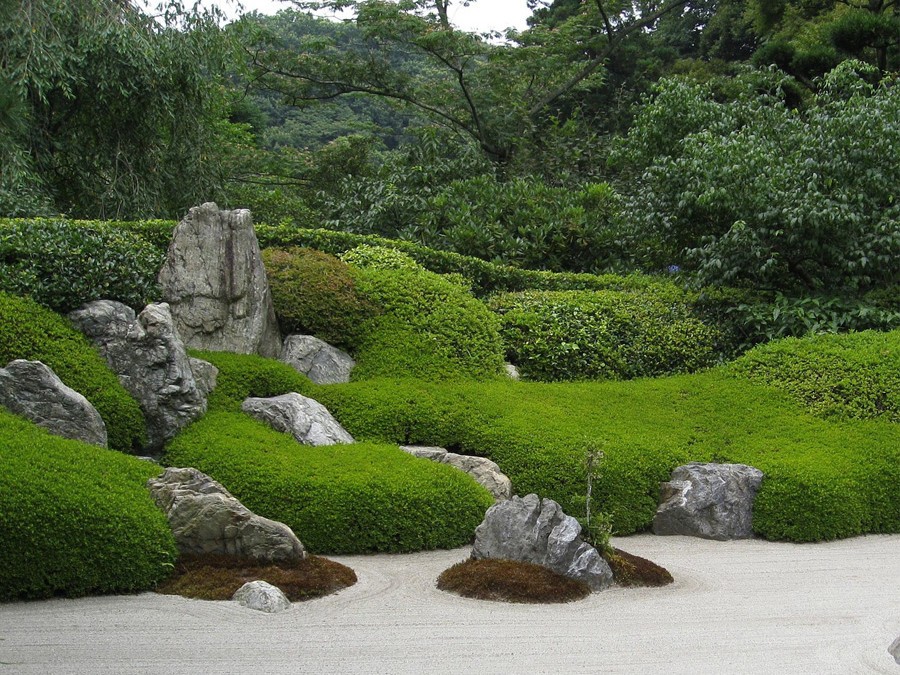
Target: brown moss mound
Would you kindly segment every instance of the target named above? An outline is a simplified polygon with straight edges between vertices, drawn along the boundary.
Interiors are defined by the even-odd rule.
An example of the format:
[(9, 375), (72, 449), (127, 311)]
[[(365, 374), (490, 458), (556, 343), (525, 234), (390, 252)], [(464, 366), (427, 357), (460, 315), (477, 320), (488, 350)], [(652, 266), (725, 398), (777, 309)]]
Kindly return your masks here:
[(300, 561), (262, 564), (255, 560), (223, 555), (206, 555), (202, 556), (183, 556), (176, 564), (173, 574), (156, 588), (157, 593), (181, 595), (189, 598), (209, 600), (230, 600), (236, 591), (245, 583), (256, 580), (263, 580), (281, 589), (290, 601), (300, 601), (324, 596), (355, 584), (358, 579), (352, 569), (328, 559), (311, 555)]
[(437, 587), (441, 590), (471, 598), (519, 603), (557, 603), (574, 601), (587, 596), (592, 592), (586, 583), (568, 578), (540, 565), (515, 561), (492, 559), (468, 559), (445, 570), (437, 579)]
[(632, 587), (641, 586), (654, 587), (663, 586), (673, 582), (673, 577), (666, 569), (644, 558), (626, 552), (619, 549), (613, 549), (612, 554), (604, 556), (612, 569), (615, 581), (619, 585), (625, 587)]

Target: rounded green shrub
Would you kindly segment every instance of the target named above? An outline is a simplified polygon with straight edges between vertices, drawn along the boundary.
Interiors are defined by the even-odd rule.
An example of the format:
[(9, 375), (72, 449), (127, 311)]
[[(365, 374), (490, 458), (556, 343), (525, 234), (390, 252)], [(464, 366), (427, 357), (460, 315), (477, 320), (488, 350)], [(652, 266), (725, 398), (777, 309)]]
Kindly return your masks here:
[(138, 310), (160, 295), (156, 279), (164, 258), (155, 247), (123, 229), (104, 227), (98, 223), (38, 219), (7, 221), (0, 227), (0, 290), (30, 297), (40, 303), (61, 312), (67, 312), (93, 300), (104, 299), (117, 300)]
[(262, 253), (277, 317), (283, 332), (287, 334), (294, 333), (312, 334), (331, 344), (354, 350), (362, 335), (363, 322), (377, 313), (376, 307), (357, 291), (355, 282), (348, 265), (331, 255), (310, 249), (294, 248), (286, 250), (267, 248)]
[(176, 554), (174, 538), (163, 514), (154, 504), (144, 484), (162, 470), (154, 464), (105, 449), (53, 436), (27, 421), (0, 410), (0, 520), (3, 524), (3, 545), (0, 549), (0, 600), (131, 592), (150, 589), (171, 572)]
[(900, 329), (885, 333), (870, 331), (840, 335), (829, 334), (802, 338), (788, 338), (758, 346), (727, 366), (727, 371), (737, 376), (777, 387), (786, 392), (817, 415), (856, 419), (879, 418), (900, 423)]
[(369, 321), (364, 326), (366, 336), (357, 352), (357, 365), (352, 374), (354, 379), (382, 376), (401, 377), (438, 377), (442, 379), (461, 377), (483, 379), (497, 376), (502, 367), (503, 360), (497, 319), (487, 308), (458, 283), (426, 270), (404, 269), (356, 269), (357, 287), (363, 296), (383, 310), (383, 316)]
[(138, 404), (123, 387), (103, 359), (82, 334), (72, 327), (64, 318), (28, 299), (17, 297), (0, 292), (0, 367), (15, 359), (39, 360), (51, 368), (64, 383), (87, 398), (96, 408), (106, 424), (109, 447), (127, 452), (139, 450), (144, 444), (146, 436), (145, 422)]
[(348, 264), (359, 268), (409, 270), (418, 270), (425, 269), (408, 254), (396, 249), (366, 244), (362, 244), (341, 254), (340, 259)]
[(652, 289), (639, 293), (608, 291), (534, 291), (494, 296), (489, 306), (501, 317), (501, 333), (508, 357), (526, 378), (546, 381), (592, 379), (624, 379), (698, 370), (716, 363), (719, 332), (691, 315), (688, 305), (683, 300), (673, 299), (679, 292), (664, 286), (656, 292)]

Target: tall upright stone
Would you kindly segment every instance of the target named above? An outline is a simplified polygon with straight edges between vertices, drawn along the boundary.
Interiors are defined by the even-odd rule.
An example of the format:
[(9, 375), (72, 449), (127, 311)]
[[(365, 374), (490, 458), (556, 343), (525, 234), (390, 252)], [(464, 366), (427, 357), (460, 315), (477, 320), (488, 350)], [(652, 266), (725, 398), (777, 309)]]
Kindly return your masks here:
[(281, 341), (271, 296), (250, 211), (245, 209), (221, 210), (212, 202), (191, 209), (175, 229), (159, 279), (165, 301), (169, 304), (179, 333), (187, 346), (191, 348), (261, 355), (275, 359), (280, 355)]

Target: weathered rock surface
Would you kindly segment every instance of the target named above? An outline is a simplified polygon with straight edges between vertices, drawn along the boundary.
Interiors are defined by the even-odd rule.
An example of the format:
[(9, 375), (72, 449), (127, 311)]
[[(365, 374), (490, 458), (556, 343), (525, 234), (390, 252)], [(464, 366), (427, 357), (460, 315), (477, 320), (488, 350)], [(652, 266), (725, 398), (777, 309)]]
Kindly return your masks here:
[(107, 446), (107, 434), (104, 421), (96, 409), (84, 396), (65, 385), (51, 369), (40, 361), (14, 360), (4, 369), (0, 369), (0, 404), (13, 413), (26, 418), (56, 435), (105, 447)]
[(400, 446), (402, 450), (415, 456), (447, 464), (467, 473), (477, 482), (487, 489), (494, 497), (498, 501), (509, 499), (512, 495), (512, 485), (510, 479), (504, 474), (496, 463), (486, 458), (452, 453), (443, 448), (424, 446)]
[(206, 399), (215, 388), (217, 383), (218, 369), (212, 364), (206, 361), (193, 357), (189, 357), (189, 363), (198, 389)]
[(516, 381), (520, 380), (520, 373), (518, 369), (515, 365), (510, 363), (505, 363), (504, 367), (506, 375), (511, 379)]
[(891, 645), (888, 649), (889, 653), (894, 657), (896, 663), (900, 664), (900, 635)]
[(232, 599), (247, 608), (270, 613), (280, 612), (290, 608), (291, 603), (280, 589), (262, 580), (247, 582), (236, 591)]
[(535, 493), (523, 497), (515, 496), (508, 500), (497, 503), (488, 510), (483, 521), (476, 529), (472, 558), (494, 558), (528, 562), (543, 565), (563, 575), (586, 582), (594, 590), (601, 590), (613, 584), (613, 574), (608, 564), (595, 549), (580, 538), (581, 526), (574, 518), (565, 514), (559, 504), (549, 499), (540, 499)]
[(333, 384), (349, 382), (351, 369), (355, 366), (355, 361), (346, 353), (311, 335), (292, 335), (285, 338), (280, 357), (281, 361), (291, 366), (317, 384)]
[(206, 203), (201, 206), (192, 208), (175, 229), (159, 279), (164, 298), (171, 306), (177, 327), (186, 345), (192, 348), (257, 354), (276, 359), (281, 352), (281, 341), (270, 292), (249, 210), (220, 210), (215, 203)]
[(763, 478), (763, 472), (750, 466), (738, 464), (709, 464), (694, 463), (675, 468), (669, 482), (661, 484), (660, 503), (653, 522), (653, 533), (660, 535), (685, 535), (717, 540), (727, 540), (753, 537), (752, 512), (753, 504)]
[(138, 401), (147, 423), (148, 443), (146, 450), (156, 452), (182, 428), (203, 415), (208, 407), (204, 387), (197, 384), (190, 361), (166, 303), (149, 304), (137, 317), (132, 309), (121, 303), (105, 300), (93, 302), (69, 314), (69, 318), (97, 347), (126, 390)]
[(163, 474), (148, 481), (147, 485), (155, 502), (165, 512), (180, 552), (194, 554), (221, 554), (248, 557), (264, 562), (298, 560), (307, 557), (303, 545), (287, 525), (256, 515), (245, 507), (218, 482), (194, 468), (167, 468)]
[(296, 393), (290, 393), (270, 398), (247, 398), (242, 405), (242, 410), (256, 418), (269, 424), (275, 430), (290, 434), (299, 442), (308, 445), (317, 446), (354, 443), (354, 439), (337, 421), (323, 405), (314, 400)]

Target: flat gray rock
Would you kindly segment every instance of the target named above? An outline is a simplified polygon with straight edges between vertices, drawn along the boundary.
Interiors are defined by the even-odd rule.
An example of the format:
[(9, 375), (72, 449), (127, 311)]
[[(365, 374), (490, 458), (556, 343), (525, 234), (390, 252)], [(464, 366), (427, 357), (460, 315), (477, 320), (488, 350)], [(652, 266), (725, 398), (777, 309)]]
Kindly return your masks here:
[(661, 484), (660, 503), (653, 522), (653, 533), (660, 535), (685, 535), (717, 540), (727, 540), (753, 537), (752, 520), (753, 504), (763, 478), (763, 472), (750, 466), (738, 464), (709, 464), (693, 463), (678, 467), (672, 472), (670, 481)]
[(586, 582), (595, 591), (609, 587), (613, 582), (612, 570), (596, 549), (580, 539), (581, 526), (574, 518), (565, 514), (559, 504), (549, 499), (540, 499), (535, 493), (523, 497), (515, 496), (508, 500), (497, 503), (488, 510), (483, 521), (476, 529), (472, 557), (476, 559), (491, 558), (521, 561), (542, 565), (568, 577)]
[(291, 603), (280, 589), (262, 580), (247, 582), (236, 591), (232, 599), (247, 608), (268, 613), (277, 613), (290, 608)]
[(218, 482), (194, 468), (167, 468), (163, 474), (148, 481), (147, 485), (156, 504), (166, 514), (180, 552), (191, 554), (220, 554), (247, 557), (263, 562), (300, 560), (307, 556), (303, 545), (287, 525), (255, 514), (245, 507)]
[(260, 355), (277, 359), (281, 350), (281, 341), (268, 283), (250, 213), (247, 209), (227, 211), (210, 202), (191, 209), (175, 229), (159, 279), (164, 299), (170, 304), (177, 327), (186, 345), (192, 348)]
[(273, 429), (292, 435), (297, 441), (306, 445), (318, 446), (354, 443), (354, 439), (337, 421), (323, 405), (312, 399), (297, 393), (290, 393), (268, 398), (247, 398), (242, 405), (242, 410), (254, 417), (269, 424)]
[(292, 335), (285, 338), (280, 357), (281, 361), (291, 366), (317, 384), (336, 384), (349, 382), (351, 370), (355, 365), (355, 361), (346, 353), (311, 335)]
[(508, 500), (512, 495), (512, 487), (511, 480), (504, 474), (496, 463), (486, 458), (452, 453), (443, 448), (424, 446), (400, 446), (402, 450), (415, 456), (450, 465), (468, 474), (477, 482), (487, 489), (494, 497), (496, 501)]
[(51, 369), (40, 361), (14, 360), (4, 369), (0, 369), (0, 404), (11, 412), (26, 418), (56, 435), (100, 446), (107, 447), (107, 434), (105, 424), (98, 411), (84, 396), (65, 385)]

